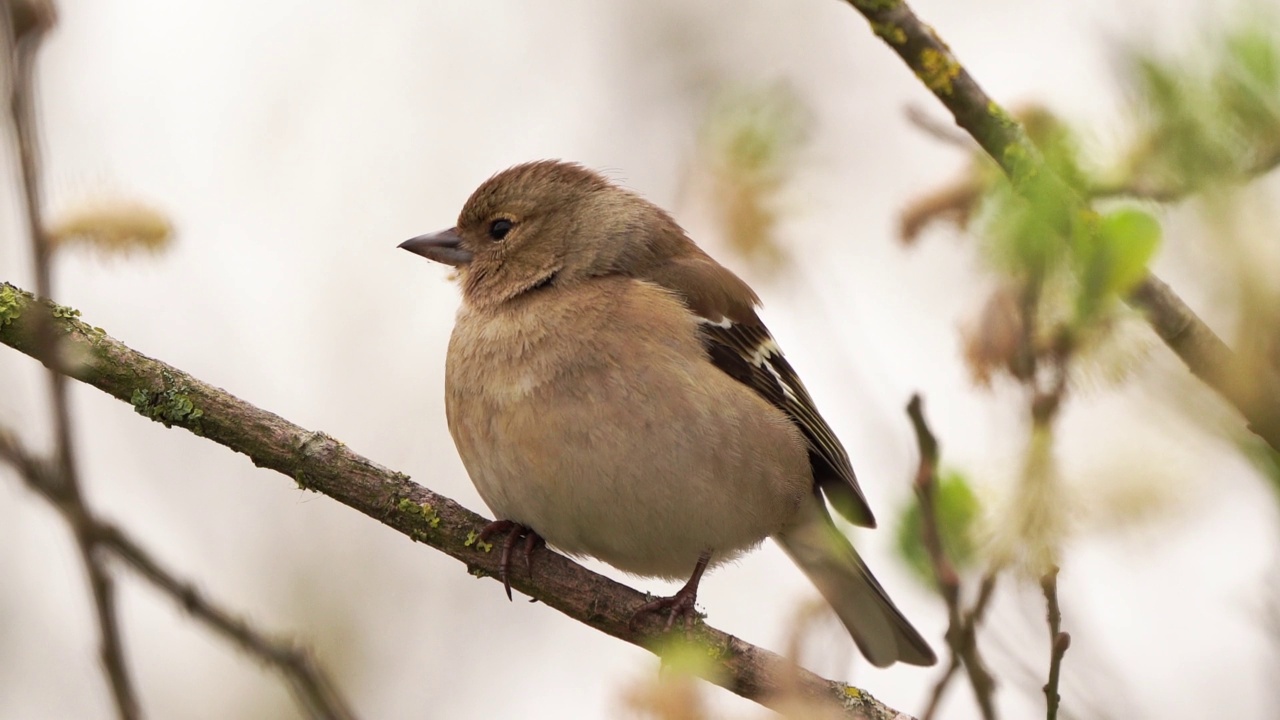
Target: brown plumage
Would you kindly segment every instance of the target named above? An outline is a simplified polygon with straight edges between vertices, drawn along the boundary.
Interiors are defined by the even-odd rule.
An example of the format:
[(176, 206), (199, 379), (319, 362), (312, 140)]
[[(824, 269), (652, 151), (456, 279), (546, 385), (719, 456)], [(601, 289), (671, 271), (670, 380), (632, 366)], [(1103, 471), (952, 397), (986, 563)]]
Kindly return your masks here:
[(569, 554), (594, 556), (632, 573), (673, 578), (694, 575), (676, 597), (650, 604), (676, 615), (690, 612), (702, 571), (774, 537), (828, 599), (865, 655), (875, 664), (933, 664), (934, 654), (892, 603), (827, 514), (822, 494), (852, 522), (872, 527), (875, 522), (844, 451), (755, 311), (759, 299), (745, 283), (698, 248), (667, 213), (640, 197), (575, 164), (544, 160), (511, 168), (486, 181), (465, 204), (455, 228), (408, 241), (401, 247), (458, 268), (463, 300), (447, 356), (446, 395), (450, 431), (479, 493), (511, 532), (507, 548), (526, 531)]

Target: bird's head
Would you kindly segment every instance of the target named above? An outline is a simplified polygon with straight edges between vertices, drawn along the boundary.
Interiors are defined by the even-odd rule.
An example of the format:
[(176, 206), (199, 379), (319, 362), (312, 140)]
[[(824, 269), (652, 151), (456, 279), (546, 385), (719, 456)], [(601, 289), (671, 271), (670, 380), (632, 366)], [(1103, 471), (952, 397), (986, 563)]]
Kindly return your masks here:
[(539, 161), (513, 167), (490, 178), (473, 193), (463, 207), (455, 227), (436, 233), (415, 237), (401, 244), (402, 248), (458, 269), (464, 300), (472, 305), (494, 305), (551, 285), (568, 285), (589, 277), (626, 272), (645, 263), (662, 244), (686, 241), (683, 232), (664, 211), (632, 192), (611, 183), (601, 175), (576, 164), (557, 161)]

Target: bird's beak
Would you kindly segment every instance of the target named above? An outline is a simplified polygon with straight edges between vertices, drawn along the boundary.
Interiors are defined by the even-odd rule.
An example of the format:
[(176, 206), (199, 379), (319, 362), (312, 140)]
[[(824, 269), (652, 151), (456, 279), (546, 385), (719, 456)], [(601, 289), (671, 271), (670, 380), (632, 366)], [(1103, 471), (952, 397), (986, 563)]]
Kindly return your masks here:
[(461, 238), (455, 227), (439, 232), (417, 236), (401, 243), (399, 247), (437, 262), (456, 267), (464, 266), (471, 262), (473, 256), (471, 252), (460, 247)]

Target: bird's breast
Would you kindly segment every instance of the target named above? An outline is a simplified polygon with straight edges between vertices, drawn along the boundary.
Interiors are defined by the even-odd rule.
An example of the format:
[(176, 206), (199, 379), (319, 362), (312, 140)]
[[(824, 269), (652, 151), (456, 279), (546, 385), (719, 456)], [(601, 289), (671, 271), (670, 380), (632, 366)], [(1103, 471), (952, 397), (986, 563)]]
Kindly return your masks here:
[(554, 317), (541, 317), (529, 312), (481, 315), (469, 313), (464, 309), (460, 313), (450, 344), (446, 368), (446, 381), (449, 388), (466, 392), (482, 404), (503, 406), (527, 400), (537, 389), (570, 369), (573, 364), (573, 338), (556, 331)]
[(708, 362), (697, 338), (695, 320), (667, 293), (643, 283), (621, 280), (604, 285), (597, 294), (512, 308), (507, 312), (461, 310), (452, 339), (446, 369), (448, 422), (466, 469), (482, 497), (498, 517), (529, 525), (554, 546), (571, 553), (593, 555), (632, 573), (671, 576), (686, 574), (705, 549), (731, 556), (781, 528), (812, 484), (800, 434), (780, 412)]

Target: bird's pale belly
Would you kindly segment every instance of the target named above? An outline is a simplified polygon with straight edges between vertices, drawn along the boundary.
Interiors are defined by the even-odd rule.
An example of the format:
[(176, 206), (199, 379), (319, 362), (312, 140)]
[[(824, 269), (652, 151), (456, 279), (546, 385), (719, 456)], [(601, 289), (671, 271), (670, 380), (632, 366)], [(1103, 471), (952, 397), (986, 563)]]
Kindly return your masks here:
[[(559, 393), (553, 406), (515, 375), (508, 387), (488, 387), (486, 402), (461, 405), (472, 417), (450, 417), (461, 455), (480, 494), (499, 519), (509, 519), (531, 527), (551, 545), (569, 554), (594, 556), (630, 573), (676, 579), (688, 577), (701, 553), (713, 550), (713, 561), (727, 560), (780, 530), (793, 515), (810, 482), (803, 454), (789, 463), (743, 441), (742, 423), (757, 422), (758, 409), (730, 401), (711, 404), (693, 402), (697, 388), (685, 378), (626, 377), (619, 371), (594, 378), (597, 386), (586, 385), (570, 395)], [(777, 424), (778, 444), (789, 444), (793, 431), (782, 420)], [(662, 412), (637, 413), (638, 406), (656, 407)], [(669, 420), (674, 417), (686, 418), (680, 425)]]

